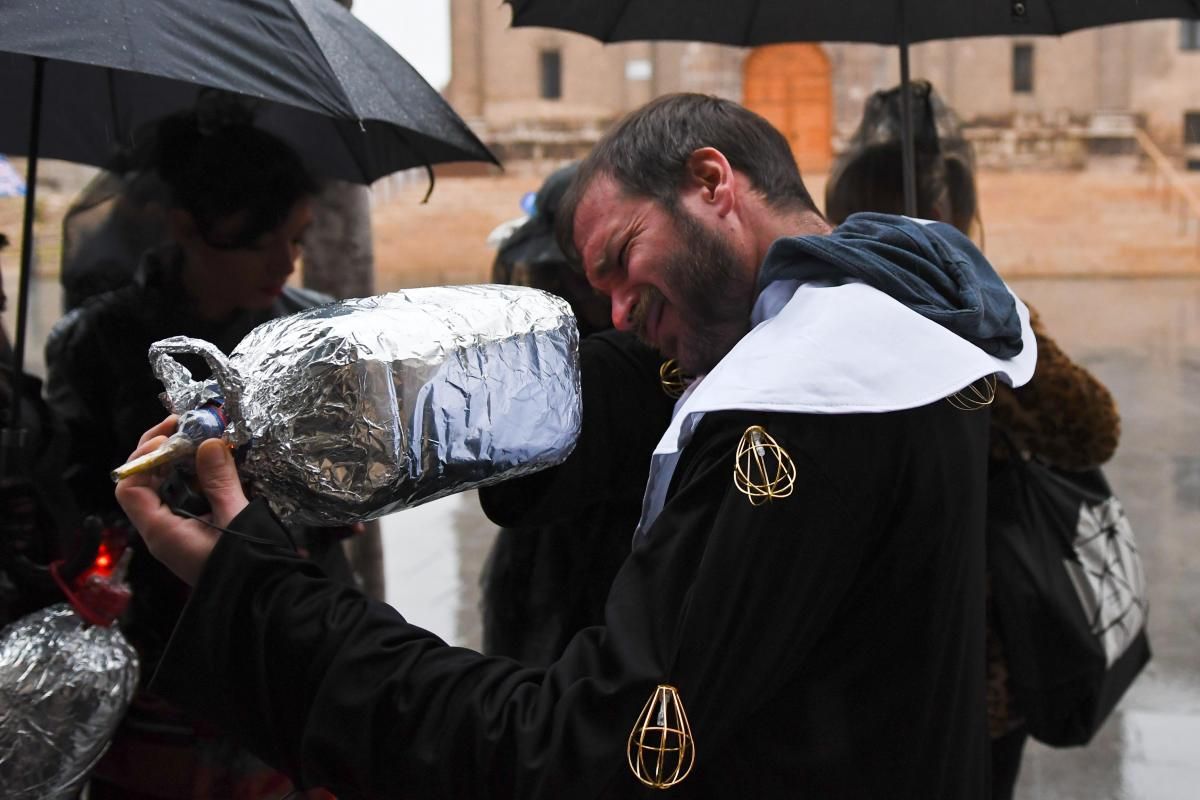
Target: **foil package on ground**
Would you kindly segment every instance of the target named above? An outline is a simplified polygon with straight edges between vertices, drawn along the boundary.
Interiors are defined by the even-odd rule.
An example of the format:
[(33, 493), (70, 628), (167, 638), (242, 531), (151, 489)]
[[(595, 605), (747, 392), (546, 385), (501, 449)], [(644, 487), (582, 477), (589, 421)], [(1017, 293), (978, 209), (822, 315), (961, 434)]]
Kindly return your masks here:
[(59, 604), (33, 613), (9, 625), (0, 636), (0, 795), (8, 800), (44, 800), (75, 797), (87, 775), (104, 752), (131, 699), (138, 683), (138, 661), (135, 651), (117, 628), (87, 625), (67, 604)]
[(245, 449), (241, 469), (281, 516), (307, 523), (340, 524), (369, 519), (462, 490), (525, 474), (560, 463), (572, 450), (581, 424), (577, 327), (567, 302), (542, 291), (509, 286), (463, 286), (416, 289), (369, 298), (343, 301), (268, 322), (249, 333), (227, 358), (207, 342), (181, 336), (155, 343), (149, 353), (172, 410), (184, 411), (211, 397), (212, 391), (171, 358), (171, 354), (198, 353), (209, 363), (230, 420), (226, 438)]

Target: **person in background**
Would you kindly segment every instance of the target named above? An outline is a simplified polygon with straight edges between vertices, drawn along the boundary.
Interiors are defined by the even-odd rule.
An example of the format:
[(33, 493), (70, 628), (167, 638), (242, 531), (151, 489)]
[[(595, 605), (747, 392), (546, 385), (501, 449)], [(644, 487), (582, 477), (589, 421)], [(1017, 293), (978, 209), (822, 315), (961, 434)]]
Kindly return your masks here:
[[(6, 331), (0, 326), (0, 426), (9, 429), (14, 403), (21, 403), (20, 428), (24, 433), (24, 442), (6, 445), (0, 465), (0, 628), (33, 611), (64, 600), (46, 569), (50, 563), (63, 557), (78, 521), (60, 479), (66, 455), (66, 434), (41, 398), (42, 381), (26, 372), (18, 382), (13, 371), (12, 354)], [(8, 300), (0, 272), (0, 315), (7, 311)], [(8, 238), (0, 232), (0, 253), (8, 246)]]
[(572, 162), (557, 169), (545, 179), (535, 196), (532, 213), (499, 244), (492, 268), (492, 279), (494, 283), (538, 288), (565, 299), (575, 315), (581, 339), (598, 332), (612, 329), (610, 304), (607, 298), (593, 289), (582, 274), (570, 268), (555, 238), (555, 227), (559, 203), (578, 169), (578, 162)]
[[(0, 326), (0, 362), (7, 364), (13, 359), (11, 344), (6, 329)], [(0, 313), (7, 311), (7, 296), (4, 292), (2, 276), (2, 272), (0, 272)], [(0, 233), (0, 253), (9, 246), (9, 240), (6, 234)]]
[[(170, 242), (145, 253), (130, 285), (91, 297), (57, 323), (47, 342), (47, 401), (66, 423), (71, 439), (69, 482), (81, 510), (109, 518), (120, 513), (112, 497), (111, 468), (123, 462), (144, 428), (161, 417), (160, 386), (146, 358), (150, 343), (178, 334), (207, 340), (227, 353), (253, 328), (268, 320), (329, 302), (326, 296), (287, 285), (300, 257), (302, 238), (312, 216), (310, 198), (317, 186), (295, 153), (279, 139), (257, 128), (244, 108), (215, 94), (195, 110), (167, 117), (156, 128), (149, 166), (171, 192), (166, 215)], [(91, 798), (279, 798), (290, 789), (289, 781), (213, 729), (142, 688), (91, 782)], [(146, 553), (136, 538), (129, 576), (134, 600), (120, 624), (141, 657), (144, 683), (149, 682), (187, 595), (187, 587)], [(305, 528), (293, 530), (306, 554), (334, 579), (354, 583), (341, 546), (342, 530)], [(182, 358), (197, 379), (208, 373), (200, 359)], [(187, 505), (186, 491), (176, 503)]]
[[(1031, 324), (1037, 345), (1037, 364), (1031, 381), (1016, 389), (998, 382), (991, 412), (991, 457), (994, 462), (1033, 456), (1064, 469), (1079, 470), (1101, 465), (1115, 455), (1121, 422), (1111, 393), (1088, 370), (1072, 361), (1049, 335), (1037, 312), (1030, 308)], [(910, 86), (915, 119), (917, 216), (951, 223), (966, 235), (974, 233), (982, 238), (983, 226), (977, 199), (973, 152), (954, 113), (944, 105), (930, 84), (918, 81)], [(864, 117), (846, 152), (836, 161), (826, 188), (826, 207), (830, 222), (838, 225), (855, 212), (903, 213), (902, 162), (899, 140), (900, 87), (876, 93), (867, 102)], [(989, 732), (991, 740), (991, 799), (1009, 800), (1013, 795), (1027, 734), (1020, 710), (1020, 697), (1014, 697), (1008, 682), (1004, 650), (989, 602), (987, 622), (987, 691)]]
[[(83, 304), (88, 298), (124, 287), (133, 282), (142, 254), (169, 243), (166, 215), (170, 191), (154, 170), (139, 169), (145, 159), (141, 152), (122, 153), (107, 169), (101, 171), (75, 197), (63, 218), (60, 280), (63, 290), (63, 311), (69, 312)], [(153, 143), (143, 143), (141, 150), (151, 148)]]
[(508, 656), (536, 666), (552, 663), (579, 629), (603, 623), (604, 606), (613, 578), (631, 550), (631, 535), (639, 516), (652, 450), (668, 424), (674, 401), (659, 378), (664, 358), (631, 333), (613, 330), (609, 299), (597, 293), (579, 272), (571, 268), (554, 238), (557, 207), (579, 165), (574, 162), (553, 172), (538, 191), (532, 216), (500, 245), (493, 268), (493, 282), (529, 286), (558, 295), (570, 303), (579, 327), (583, 416), (581, 433), (574, 450), (562, 465), (521, 478), (481, 488), (478, 493), (484, 513), (501, 527), (481, 574), (484, 653)]

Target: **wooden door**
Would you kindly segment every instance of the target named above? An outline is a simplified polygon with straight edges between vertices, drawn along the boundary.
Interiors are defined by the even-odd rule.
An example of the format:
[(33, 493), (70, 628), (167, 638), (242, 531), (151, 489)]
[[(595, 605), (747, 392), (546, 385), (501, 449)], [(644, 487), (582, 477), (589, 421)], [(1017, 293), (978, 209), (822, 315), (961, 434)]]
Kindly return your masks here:
[(798, 43), (765, 46), (754, 49), (745, 61), (743, 80), (743, 104), (767, 119), (780, 130), (789, 141), (793, 152), (802, 171), (824, 172), (831, 163), (832, 105), (831, 74), (829, 61), (819, 45)]

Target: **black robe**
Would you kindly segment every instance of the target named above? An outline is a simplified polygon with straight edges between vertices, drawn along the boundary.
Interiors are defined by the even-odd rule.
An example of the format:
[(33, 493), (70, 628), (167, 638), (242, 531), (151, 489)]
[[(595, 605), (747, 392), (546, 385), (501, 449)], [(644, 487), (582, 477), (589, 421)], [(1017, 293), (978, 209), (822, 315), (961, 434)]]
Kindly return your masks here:
[[(626, 739), (643, 705), (659, 682), (676, 685), (694, 731), (697, 756), (694, 773), (666, 796), (719, 798), (981, 798), (986, 792), (983, 538), (988, 412), (961, 412), (942, 400), (922, 408), (881, 414), (818, 415), (731, 411), (707, 414), (680, 460), (664, 510), (617, 575), (606, 609), (606, 625), (583, 630), (546, 670), (447, 646), (391, 609), (328, 580), (311, 564), (285, 551), (222, 536), (175, 632), (155, 682), (160, 689), (242, 735), (254, 750), (307, 785), (324, 785), (343, 797), (562, 798), (664, 796), (637, 783), (626, 763)], [(794, 459), (797, 473), (793, 495), (755, 507), (733, 485), (734, 450), (749, 425), (762, 425)], [(264, 505), (256, 501), (229, 527), (256, 536), (285, 540)]]
[(674, 400), (663, 391), (658, 371), (665, 359), (630, 333), (610, 330), (582, 338), (579, 353), (583, 403), (581, 431), (573, 451), (563, 464), (529, 475), (478, 489), (481, 508), (490, 520), (502, 526), (481, 576), (484, 652), (512, 657), (542, 667), (556, 660), (579, 629), (603, 623), (605, 603), (613, 578), (630, 552), (632, 534), (638, 522), (653, 449), (670, 422)]

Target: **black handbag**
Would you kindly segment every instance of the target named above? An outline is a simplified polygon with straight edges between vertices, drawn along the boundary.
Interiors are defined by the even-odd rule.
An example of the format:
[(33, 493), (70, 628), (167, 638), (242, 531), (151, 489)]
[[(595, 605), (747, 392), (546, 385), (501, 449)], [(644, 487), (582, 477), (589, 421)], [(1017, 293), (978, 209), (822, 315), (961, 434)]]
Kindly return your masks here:
[(987, 548), (994, 617), (1004, 651), (1016, 708), (1024, 715), (1031, 736), (1047, 745), (1059, 747), (1087, 744), (1151, 656), (1145, 629), (1148, 609), (1141, 560), (1125, 513), (1099, 468), (1076, 472), (1057, 469), (1041, 462), (1017, 457), (993, 464), (989, 480)]

